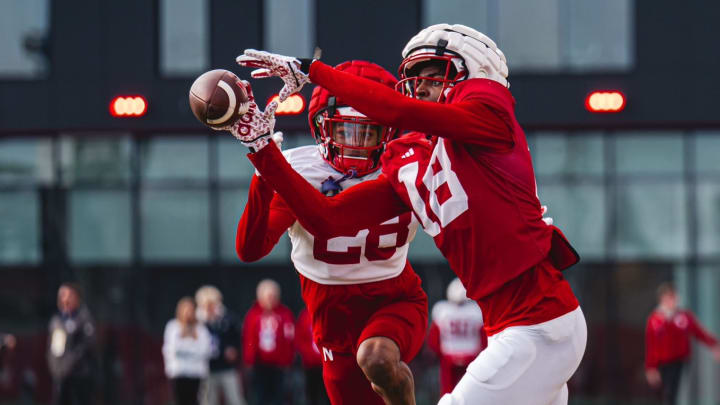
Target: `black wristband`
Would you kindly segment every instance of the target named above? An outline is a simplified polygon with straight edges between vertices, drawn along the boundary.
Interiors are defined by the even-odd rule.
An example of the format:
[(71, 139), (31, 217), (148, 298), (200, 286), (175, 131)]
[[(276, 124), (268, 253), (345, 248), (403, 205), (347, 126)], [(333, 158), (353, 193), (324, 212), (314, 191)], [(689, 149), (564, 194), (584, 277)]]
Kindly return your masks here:
[[(251, 153), (256, 153), (257, 151), (251, 146), (248, 145), (262, 138), (266, 138), (271, 137), (271, 133), (269, 132), (265, 134), (257, 137), (249, 141), (242, 141), (243, 144), (249, 149)], [(271, 138), (268, 142), (272, 142)]]
[(300, 69), (303, 73), (308, 74), (309, 74), (309, 70), (311, 65), (315, 60), (316, 59), (306, 58), (299, 58), (298, 60), (301, 62)]

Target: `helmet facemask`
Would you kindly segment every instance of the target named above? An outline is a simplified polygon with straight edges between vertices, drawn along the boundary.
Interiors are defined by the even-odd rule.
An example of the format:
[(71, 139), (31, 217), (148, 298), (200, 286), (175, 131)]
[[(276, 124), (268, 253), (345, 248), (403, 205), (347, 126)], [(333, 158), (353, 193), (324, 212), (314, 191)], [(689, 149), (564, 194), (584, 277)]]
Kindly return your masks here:
[(345, 174), (354, 172), (354, 177), (360, 177), (379, 169), (379, 160), (386, 144), (392, 137), (394, 131), (390, 127), (383, 126), (359, 113), (350, 107), (335, 108), (330, 102), (328, 108), (320, 111), (313, 121), (317, 132), (321, 137), (317, 141), (322, 144), (325, 158), (332, 167)]
[(399, 72), (401, 79), (396, 86), (396, 90), (410, 97), (433, 102), (442, 102), (451, 88), (459, 81), (465, 79), (468, 72), (462, 68), (462, 59), (455, 55), (450, 54), (438, 55), (428, 51), (422, 50), (406, 59), (400, 65)]

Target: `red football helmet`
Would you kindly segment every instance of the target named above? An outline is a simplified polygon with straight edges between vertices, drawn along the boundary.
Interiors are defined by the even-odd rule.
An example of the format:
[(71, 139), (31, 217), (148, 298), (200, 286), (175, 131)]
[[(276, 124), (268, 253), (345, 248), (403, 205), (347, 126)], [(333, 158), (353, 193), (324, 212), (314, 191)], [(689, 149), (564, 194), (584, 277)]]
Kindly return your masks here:
[[(344, 174), (354, 173), (353, 177), (360, 177), (375, 171), (379, 168), (379, 159), (386, 145), (396, 134), (397, 130), (380, 124), (372, 120), (350, 107), (318, 85), (313, 91), (308, 110), (308, 116), (311, 132), (317, 143), (323, 157), (332, 167)], [(364, 61), (355, 60), (342, 63), (336, 66), (337, 70), (379, 82), (391, 88), (397, 83), (397, 79), (388, 71), (376, 64)]]

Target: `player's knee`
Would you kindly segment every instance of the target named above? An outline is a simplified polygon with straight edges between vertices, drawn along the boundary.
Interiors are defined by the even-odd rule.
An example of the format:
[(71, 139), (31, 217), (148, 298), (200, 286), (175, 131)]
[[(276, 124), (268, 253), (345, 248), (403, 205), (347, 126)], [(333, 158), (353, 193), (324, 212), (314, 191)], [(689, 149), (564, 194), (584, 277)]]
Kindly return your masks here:
[(376, 384), (381, 385), (391, 380), (398, 374), (396, 369), (400, 363), (400, 356), (399, 349), (395, 343), (391, 340), (386, 338), (372, 338), (362, 342), (358, 350), (356, 359), (358, 364), (368, 378)]

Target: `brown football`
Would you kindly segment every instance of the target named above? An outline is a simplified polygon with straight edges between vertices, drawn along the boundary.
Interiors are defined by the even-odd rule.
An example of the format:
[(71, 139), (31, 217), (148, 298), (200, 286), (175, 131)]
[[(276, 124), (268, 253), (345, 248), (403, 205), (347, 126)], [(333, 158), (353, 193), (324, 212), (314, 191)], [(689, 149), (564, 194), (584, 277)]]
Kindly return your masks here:
[(192, 84), (189, 94), (189, 102), (191, 110), (198, 120), (204, 124), (216, 129), (225, 128), (234, 124), (248, 110), (249, 102), (247, 94), (243, 86), (239, 83), (239, 78), (233, 73), (227, 70), (217, 69), (202, 74)]

